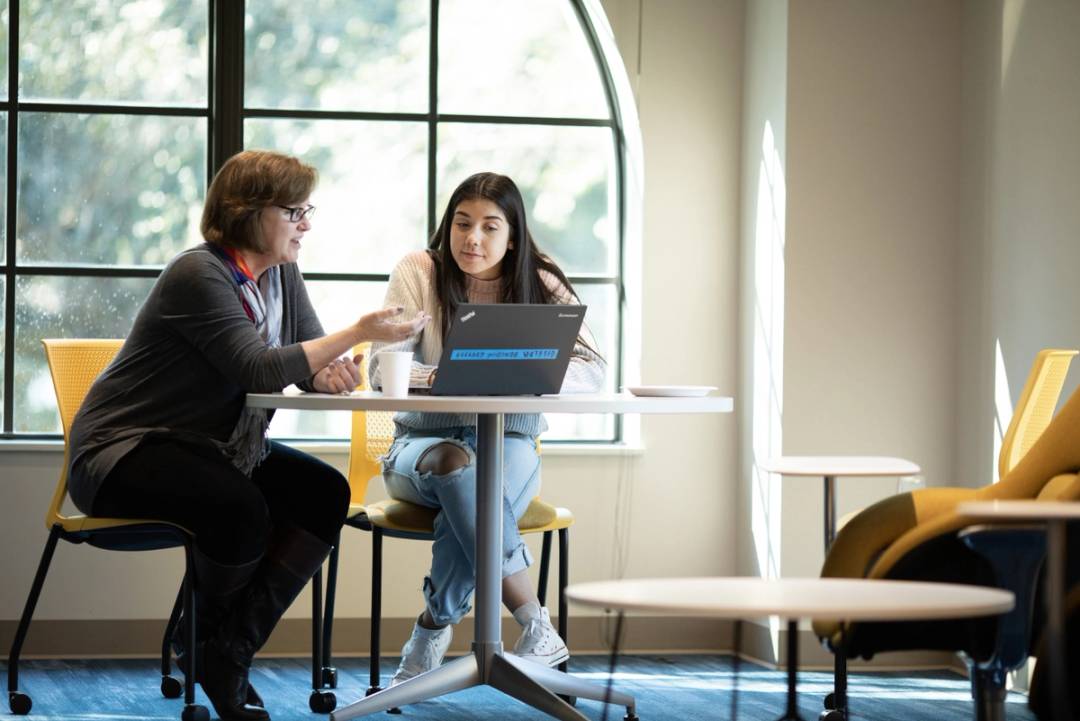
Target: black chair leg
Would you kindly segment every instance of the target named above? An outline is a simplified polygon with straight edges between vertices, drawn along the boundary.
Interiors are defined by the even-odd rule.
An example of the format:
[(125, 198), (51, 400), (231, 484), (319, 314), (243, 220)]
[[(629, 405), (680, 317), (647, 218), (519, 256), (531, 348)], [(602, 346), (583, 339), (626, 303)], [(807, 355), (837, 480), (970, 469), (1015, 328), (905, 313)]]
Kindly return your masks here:
[(322, 568), (316, 571), (311, 580), (312, 592), (312, 643), (311, 658), (312, 688), (314, 692), (322, 688), (322, 676), (321, 672), (322, 650), (321, 646), (322, 640), (322, 616), (323, 612), (322, 595)]
[(551, 551), (552, 539), (552, 531), (544, 531), (542, 538), (542, 546), (537, 593), (539, 604), (542, 607), (546, 605), (546, 594), (548, 582)]
[(337, 688), (337, 671), (332, 662), (332, 643), (336, 596), (336, 584), (338, 572), (340, 541), (332, 550), (329, 558), (326, 587), (326, 595), (323, 618), (322, 655), (321, 665), (322, 679), (322, 687)]
[(336, 695), (332, 692), (322, 690), (323, 686), (322, 659), (323, 626), (322, 570), (320, 567), (312, 577), (312, 644), (311, 659), (312, 691), (309, 697), (309, 709), (315, 713), (329, 713), (336, 709)]
[(971, 675), (972, 693), (975, 705), (975, 715), (976, 721), (1006, 721), (1005, 704), (1006, 693), (1005, 672), (1000, 669), (987, 669), (975, 667), (971, 669)]
[(372, 586), (371, 609), (369, 679), (368, 696), (381, 690), (380, 681), (380, 642), (381, 618), (382, 545), (383, 534), (377, 526), (372, 529)]
[(9, 708), (14, 715), (26, 715), (31, 711), (32, 701), (29, 695), (20, 693), (18, 689), (18, 665), (22, 646), (41, 591), (60, 535), (61, 527), (55, 524), (51, 529), (42, 554), (10, 651), (8, 661), (8, 678)]
[(178, 627), (184, 600), (184, 585), (182, 581), (179, 589), (163, 635), (161, 651), (161, 692), (164, 697), (172, 699), (179, 698), (183, 693), (183, 687), (179, 681), (171, 675), (171, 662), (172, 640)]
[(195, 657), (197, 621), (196, 610), (196, 595), (194, 575), (194, 551), (191, 541), (185, 541), (186, 570), (183, 583), (184, 603), (183, 612), (188, 620), (186, 644), (188, 651), (185, 656), (184, 708), (182, 712), (182, 721), (209, 721), (209, 714), (207, 708), (195, 703), (195, 678), (197, 670)]
[[(559, 529), (559, 555), (560, 559), (559, 572), (558, 603), (558, 632), (563, 641), (568, 645), (568, 606), (565, 593), (569, 576), (569, 545), (568, 528)], [(559, 670), (565, 672), (569, 663), (565, 661), (558, 665)]]
[(838, 648), (834, 650), (834, 690), (825, 697), (823, 705), (825, 709), (819, 716), (819, 721), (843, 721), (848, 717), (847, 698), (847, 662), (846, 651), (843, 644)]

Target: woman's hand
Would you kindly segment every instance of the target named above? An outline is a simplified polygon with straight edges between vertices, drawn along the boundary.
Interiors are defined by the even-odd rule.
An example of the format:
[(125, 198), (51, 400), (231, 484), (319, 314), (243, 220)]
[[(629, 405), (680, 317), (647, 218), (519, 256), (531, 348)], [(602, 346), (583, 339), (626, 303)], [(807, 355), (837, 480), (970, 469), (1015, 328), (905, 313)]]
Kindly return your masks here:
[(350, 360), (348, 357), (336, 359), (315, 374), (312, 383), (317, 392), (336, 394), (352, 392), (360, 383), (360, 363), (363, 359), (363, 355), (357, 355)]
[(394, 342), (405, 340), (420, 333), (432, 318), (424, 311), (418, 311), (417, 315), (410, 321), (401, 322), (393, 320), (405, 310), (399, 306), (376, 311), (362, 316), (357, 324), (362, 340)]

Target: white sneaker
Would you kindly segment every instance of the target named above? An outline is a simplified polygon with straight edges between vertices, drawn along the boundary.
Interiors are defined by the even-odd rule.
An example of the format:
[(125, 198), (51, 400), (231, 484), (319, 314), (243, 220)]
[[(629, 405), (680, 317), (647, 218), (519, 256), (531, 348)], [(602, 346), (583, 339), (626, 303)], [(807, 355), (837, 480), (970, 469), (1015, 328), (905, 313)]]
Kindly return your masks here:
[(424, 628), (417, 623), (414, 627), (411, 637), (404, 645), (400, 664), (389, 685), (394, 686), (420, 674), (440, 666), (452, 639), (452, 625), (437, 630)]
[(539, 607), (536, 603), (529, 603), (514, 611), (514, 617), (524, 626), (522, 634), (515, 644), (512, 652), (519, 657), (549, 666), (554, 666), (568, 659), (570, 654), (567, 647), (551, 623), (548, 609)]

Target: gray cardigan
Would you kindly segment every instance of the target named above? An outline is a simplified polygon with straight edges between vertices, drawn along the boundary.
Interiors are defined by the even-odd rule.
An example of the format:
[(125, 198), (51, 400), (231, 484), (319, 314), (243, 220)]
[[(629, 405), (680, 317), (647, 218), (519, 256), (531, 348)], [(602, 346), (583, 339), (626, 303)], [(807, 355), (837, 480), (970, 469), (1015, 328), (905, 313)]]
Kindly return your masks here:
[(246, 392), (276, 392), (295, 382), (310, 391), (311, 371), (299, 342), (324, 335), (296, 264), (281, 266), (283, 308), (282, 347), (269, 348), (243, 309), (229, 268), (206, 244), (182, 252), (169, 263), (155, 283), (118, 355), (92, 386), (72, 425), (70, 436), (69, 494), (78, 509), (90, 514), (97, 491), (113, 466), (149, 433), (227, 442), (244, 406)]

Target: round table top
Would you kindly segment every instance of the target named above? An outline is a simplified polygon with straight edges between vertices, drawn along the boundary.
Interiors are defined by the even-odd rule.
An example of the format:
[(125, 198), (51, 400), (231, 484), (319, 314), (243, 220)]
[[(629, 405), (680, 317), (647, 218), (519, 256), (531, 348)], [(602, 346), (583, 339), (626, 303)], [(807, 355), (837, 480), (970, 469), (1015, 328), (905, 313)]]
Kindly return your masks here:
[(777, 616), (789, 619), (802, 618), (845, 621), (889, 621), (937, 619), (994, 615), (1010, 611), (1015, 603), (1013, 593), (999, 589), (968, 585), (885, 580), (818, 578), (765, 579), (749, 577), (696, 577), (692, 578), (662, 578), (606, 581), (575, 584), (567, 587), (566, 596), (577, 604), (613, 610), (646, 611), (729, 618)]
[(377, 391), (355, 391), (349, 394), (291, 393), (252, 393), (247, 395), (247, 405), (253, 407), (313, 410), (421, 411), (451, 413), (636, 413), (644, 414), (727, 413), (733, 411), (733, 398), (725, 396), (681, 397), (637, 397), (627, 393), (572, 394), (537, 396), (438, 396), (414, 394), (404, 397), (388, 397)]
[(767, 459), (761, 466), (765, 471), (793, 476), (899, 476), (917, 474), (922, 470), (918, 465), (906, 459), (878, 456), (780, 456)]
[(971, 501), (958, 504), (956, 510), (958, 514), (976, 519), (1010, 520), (1035, 520), (1080, 519), (1080, 502), (1074, 501), (1005, 500), (994, 500), (990, 501)]

